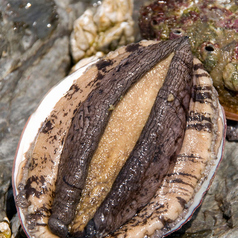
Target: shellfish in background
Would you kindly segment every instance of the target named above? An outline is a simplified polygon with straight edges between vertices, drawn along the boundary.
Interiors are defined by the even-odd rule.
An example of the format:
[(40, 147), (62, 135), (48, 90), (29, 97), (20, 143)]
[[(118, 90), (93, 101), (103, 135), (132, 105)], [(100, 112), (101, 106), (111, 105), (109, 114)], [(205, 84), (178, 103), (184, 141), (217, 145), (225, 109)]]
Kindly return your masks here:
[(71, 50), (74, 62), (78, 62), (81, 58), (89, 57), (95, 55), (102, 56), (107, 53), (121, 46), (134, 42), (134, 22), (132, 18), (133, 6), (133, 0), (117, 1), (103, 0), (101, 4), (96, 7), (92, 7), (86, 10), (74, 23), (74, 30), (71, 35)]
[[(172, 39), (183, 36), (189, 36), (193, 53), (204, 64), (205, 68), (210, 74), (213, 80), (214, 85), (218, 92), (220, 102), (225, 110), (227, 119), (238, 121), (238, 56), (237, 52), (238, 46), (238, 27), (237, 23), (238, 11), (238, 5), (236, 1), (222, 1), (218, 0), (202, 1), (176, 1), (166, 0), (164, 1), (155, 1), (148, 5), (141, 8), (140, 15), (139, 24), (141, 32), (143, 38), (148, 39), (152, 39), (163, 40)], [(228, 139), (234, 140), (238, 140), (238, 123), (228, 121)]]
[(16, 155), (13, 173), (13, 184), (17, 207), (26, 234), (30, 237), (66, 237), (70, 234), (74, 237), (100, 237), (108, 235), (112, 237), (161, 237), (176, 230), (188, 220), (199, 205), (211, 182), (222, 157), (225, 132), (225, 120), (222, 108), (219, 103), (217, 93), (212, 84), (211, 78), (199, 60), (193, 57), (187, 36), (164, 42), (144, 41), (122, 47), (99, 60), (94, 61), (71, 74), (49, 92), (29, 119), (23, 132)]

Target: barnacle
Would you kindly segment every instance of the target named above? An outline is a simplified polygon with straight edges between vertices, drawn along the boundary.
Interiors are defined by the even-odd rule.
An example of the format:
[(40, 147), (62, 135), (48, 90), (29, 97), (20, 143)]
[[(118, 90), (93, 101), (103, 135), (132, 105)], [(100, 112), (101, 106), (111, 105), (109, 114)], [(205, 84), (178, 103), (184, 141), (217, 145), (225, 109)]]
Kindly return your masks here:
[(238, 16), (238, 6), (236, 1), (221, 1), (217, 0), (207, 1), (197, 1), (191, 0), (178, 1), (167, 0), (163, 1), (155, 1), (148, 5), (141, 8), (139, 23), (141, 33), (143, 38), (148, 39), (166, 40), (184, 36), (189, 36), (193, 54), (203, 63), (205, 68), (212, 77), (214, 85), (218, 91), (220, 102), (224, 108), (226, 113), (226, 117), (233, 120), (238, 120), (238, 110), (237, 64), (238, 56), (237, 51), (238, 37), (236, 20)]

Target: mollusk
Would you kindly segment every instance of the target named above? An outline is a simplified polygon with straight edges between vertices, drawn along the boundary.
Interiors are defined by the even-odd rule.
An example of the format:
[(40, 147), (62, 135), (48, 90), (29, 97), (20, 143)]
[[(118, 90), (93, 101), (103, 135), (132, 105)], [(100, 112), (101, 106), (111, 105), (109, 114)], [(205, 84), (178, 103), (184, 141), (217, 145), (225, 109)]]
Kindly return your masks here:
[(238, 81), (237, 77), (238, 73), (238, 56), (237, 51), (238, 47), (237, 20), (238, 13), (237, 9), (238, 5), (236, 1), (222, 1), (218, 0), (204, 1), (185, 0), (183, 1), (169, 0), (159, 1), (157, 0), (141, 8), (139, 23), (141, 34), (144, 39), (150, 39), (165, 40), (172, 39), (183, 36), (189, 36), (191, 45), (192, 51), (202, 62), (205, 68), (211, 76), (215, 87), (218, 92), (221, 105), (224, 107), (227, 119), (238, 121)]
[(164, 42), (144, 41), (119, 48), (105, 57), (79, 69), (70, 75), (48, 93), (38, 108), (29, 119), (22, 134), (17, 151), (13, 171), (13, 188), (19, 216), (26, 233), (30, 237), (67, 237), (69, 234), (74, 237), (100, 237), (108, 235), (112, 237), (161, 237), (177, 229), (190, 218), (209, 186), (222, 157), (225, 132), (225, 120), (223, 110), (219, 103), (217, 94), (212, 84), (212, 80), (199, 61), (192, 56), (187, 36)]
[(74, 61), (77, 62), (82, 58), (91, 56), (97, 54), (102, 56), (103, 55), (111, 50), (114, 50), (120, 46), (130, 43), (134, 42), (134, 30), (133, 28), (134, 22), (132, 18), (133, 6), (133, 1), (131, 0), (116, 1), (104, 0), (97, 8), (93, 7), (86, 10), (74, 23), (74, 28), (70, 38), (71, 46), (71, 50)]

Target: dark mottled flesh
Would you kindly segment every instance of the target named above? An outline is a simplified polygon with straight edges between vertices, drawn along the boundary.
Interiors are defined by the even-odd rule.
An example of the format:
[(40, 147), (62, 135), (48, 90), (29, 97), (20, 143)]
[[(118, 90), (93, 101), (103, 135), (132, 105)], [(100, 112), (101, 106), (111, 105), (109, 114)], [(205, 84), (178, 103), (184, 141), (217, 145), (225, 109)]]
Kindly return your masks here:
[(218, 96), (216, 91), (212, 84), (212, 80), (208, 73), (204, 70), (203, 66), (199, 60), (194, 57), (193, 86), (192, 93), (187, 120), (187, 124), (182, 147), (176, 159), (175, 165), (170, 167), (161, 185), (156, 193), (149, 203), (132, 218), (122, 226), (107, 237), (128, 238), (140, 238), (149, 237), (154, 238), (163, 237), (173, 232), (181, 227), (192, 215), (194, 211), (201, 203), (202, 198), (208, 188), (217, 166), (219, 165), (224, 144), (223, 140), (225, 132), (225, 120), (222, 109), (218, 101)]
[(26, 125), (23, 136), (20, 142), (16, 159), (14, 176), (15, 180), (15, 186), (17, 190), (16, 202), (22, 214), (24, 226), (29, 236), (51, 238), (54, 236), (47, 227), (49, 217), (51, 213), (51, 208), (53, 201), (58, 168), (60, 157), (71, 122), (78, 107), (87, 97), (91, 91), (97, 87), (98, 80), (107, 72), (116, 67), (122, 59), (127, 58), (130, 52), (127, 52), (122, 48), (104, 57), (100, 64), (101, 66), (95, 64), (86, 70), (89, 65), (78, 70), (66, 78), (58, 85), (53, 88), (45, 97), (33, 115), (29, 119)]
[(186, 115), (189, 104), (192, 81), (192, 74), (193, 58), (188, 41), (187, 39), (175, 49), (175, 54), (170, 65), (165, 81), (157, 96), (155, 103), (152, 109), (148, 120), (137, 143), (116, 179), (110, 192), (97, 211), (95, 215), (86, 228), (87, 235), (90, 236), (105, 234), (112, 232), (134, 216), (136, 212), (146, 205), (156, 192), (168, 170), (170, 165), (175, 159), (181, 147), (183, 139), (186, 122)]
[[(159, 91), (162, 86), (172, 59), (174, 54), (172, 53), (165, 59), (156, 64), (151, 70), (141, 77), (141, 79), (134, 85), (128, 91), (121, 99), (117, 106), (113, 108), (111, 116), (90, 163), (85, 185), (78, 206), (77, 204), (76, 214), (73, 221), (70, 225), (70, 233), (74, 234), (80, 231), (83, 231), (88, 222), (92, 219), (97, 209), (105, 198), (110, 190), (118, 174), (134, 147), (148, 118), (156, 97)], [(141, 41), (140, 44), (143, 45), (155, 44), (157, 41)]]
[[(73, 219), (75, 210), (85, 183), (89, 163), (97, 147), (98, 143), (108, 121), (110, 114), (110, 107), (117, 104), (121, 96), (125, 94), (132, 84), (134, 84), (139, 78), (153, 67), (156, 63), (165, 58), (177, 48), (181, 45), (187, 50), (189, 40), (185, 37), (171, 41), (163, 42), (145, 47), (139, 47), (139, 44), (130, 45), (125, 49), (132, 52), (129, 57), (121, 61), (119, 65), (103, 77), (97, 76), (100, 77), (97, 89), (93, 90), (86, 99), (80, 106), (72, 121), (65, 143), (61, 158), (56, 185), (55, 197), (52, 209), (52, 214), (49, 220), (49, 226), (53, 233), (61, 237), (67, 237), (67, 226)], [(182, 62), (176, 67), (183, 68), (186, 62)], [(97, 67), (102, 67), (99, 62)], [(174, 103), (178, 102), (175, 97)], [(191, 53), (187, 52), (188, 56)]]

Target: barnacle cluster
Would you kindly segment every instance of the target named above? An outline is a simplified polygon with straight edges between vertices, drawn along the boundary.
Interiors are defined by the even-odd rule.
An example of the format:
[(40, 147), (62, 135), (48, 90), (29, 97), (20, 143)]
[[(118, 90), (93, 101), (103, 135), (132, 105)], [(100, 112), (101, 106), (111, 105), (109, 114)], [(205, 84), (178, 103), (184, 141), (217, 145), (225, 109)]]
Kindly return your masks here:
[(162, 1), (155, 1), (149, 5), (145, 6), (141, 8), (139, 24), (143, 38), (150, 39), (164, 40), (177, 38), (185, 35), (189, 36), (192, 48), (193, 54), (200, 59), (211, 76), (215, 86), (219, 94), (219, 100), (225, 109), (227, 118), (231, 119), (238, 120), (238, 32), (238, 26), (237, 22), (238, 14), (238, 5), (236, 1), (225, 1), (215, 0), (203, 1), (187, 0), (179, 1), (166, 0)]

